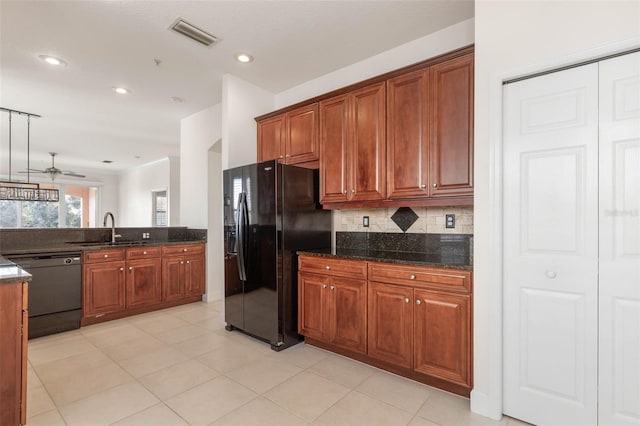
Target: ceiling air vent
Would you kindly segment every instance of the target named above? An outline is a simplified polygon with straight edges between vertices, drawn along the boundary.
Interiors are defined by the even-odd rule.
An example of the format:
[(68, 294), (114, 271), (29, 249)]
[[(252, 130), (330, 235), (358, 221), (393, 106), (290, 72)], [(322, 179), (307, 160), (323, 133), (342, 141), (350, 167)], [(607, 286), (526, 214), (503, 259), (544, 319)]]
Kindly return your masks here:
[(206, 46), (210, 46), (216, 43), (218, 39), (214, 36), (201, 29), (200, 29), (180, 18), (178, 18), (170, 28), (171, 29), (197, 42)]

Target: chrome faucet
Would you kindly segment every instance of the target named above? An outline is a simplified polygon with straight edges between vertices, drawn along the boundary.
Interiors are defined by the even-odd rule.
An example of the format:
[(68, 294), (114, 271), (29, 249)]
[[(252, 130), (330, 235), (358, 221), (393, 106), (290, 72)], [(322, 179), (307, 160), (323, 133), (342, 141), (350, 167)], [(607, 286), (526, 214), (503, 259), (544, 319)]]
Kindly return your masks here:
[(108, 217), (111, 217), (112, 226), (111, 227), (111, 243), (115, 243), (116, 241), (116, 237), (121, 237), (121, 235), (117, 235), (115, 232), (115, 219), (113, 213), (109, 212), (106, 212), (103, 219), (103, 226), (106, 227), (107, 225), (107, 221)]

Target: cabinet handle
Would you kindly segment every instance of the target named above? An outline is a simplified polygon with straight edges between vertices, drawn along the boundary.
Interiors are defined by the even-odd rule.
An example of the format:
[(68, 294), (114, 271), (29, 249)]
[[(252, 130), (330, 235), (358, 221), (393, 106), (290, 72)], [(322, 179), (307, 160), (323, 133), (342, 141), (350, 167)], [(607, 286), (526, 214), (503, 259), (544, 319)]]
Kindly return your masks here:
[(108, 258), (108, 254), (104, 254), (104, 258)]
[(405, 301), (405, 303), (409, 303), (410, 301), (410, 300), (408, 297), (404, 299)]
[(420, 305), (422, 303), (420, 299), (416, 299), (416, 305)]
[(436, 182), (435, 184), (434, 182), (432, 185), (433, 188), (436, 188), (437, 186)]
[(124, 268), (122, 267), (121, 266), (120, 271), (124, 271)]
[(426, 188), (426, 184), (421, 184), (421, 188), (423, 189)]
[(330, 270), (331, 268), (331, 267), (327, 265), (326, 267), (325, 265), (326, 270)]
[(324, 289), (328, 286), (326, 284), (323, 284), (322, 288)]
[(333, 286), (330, 286), (330, 290), (335, 290), (335, 286), (331, 285)]
[(410, 279), (413, 280), (417, 279), (416, 278), (416, 276), (412, 274), (411, 276), (410, 274)]

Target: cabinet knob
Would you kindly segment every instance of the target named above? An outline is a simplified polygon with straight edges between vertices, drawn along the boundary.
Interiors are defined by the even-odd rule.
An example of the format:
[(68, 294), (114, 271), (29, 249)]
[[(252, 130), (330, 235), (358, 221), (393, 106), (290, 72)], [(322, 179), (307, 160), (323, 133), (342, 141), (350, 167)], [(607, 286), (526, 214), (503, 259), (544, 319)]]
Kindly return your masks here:
[(181, 261), (180, 264), (184, 264), (184, 261)]
[(124, 268), (122, 267), (121, 266), (120, 271), (124, 271)]
[(108, 258), (108, 254), (104, 254), (104, 258)]
[(410, 274), (410, 279), (413, 280), (417, 279), (416, 278), (416, 277), (413, 273), (411, 276)]
[(354, 188), (353, 190), (352, 188), (351, 193), (355, 193), (356, 192)]
[(330, 286), (330, 290), (335, 290), (335, 286), (331, 285), (333, 286)]
[(133, 267), (130, 267), (128, 268), (130, 272), (131, 271), (133, 270)]
[(325, 285), (324, 283), (322, 287), (323, 289), (327, 287), (326, 283)]
[(416, 299), (416, 305), (420, 305), (422, 303), (420, 299)]
[(190, 261), (186, 261), (186, 264), (190, 264)]
[(331, 267), (327, 265), (326, 267), (325, 265), (326, 270), (330, 270), (331, 268)]
[(410, 300), (408, 297), (404, 299), (405, 301), (405, 303), (409, 303), (410, 301)]
[(143, 251), (143, 255), (147, 255), (147, 251)]
[(437, 186), (436, 182), (435, 184), (434, 182), (432, 185), (433, 188), (436, 188)]
[(279, 158), (284, 158), (284, 155), (280, 155)]
[(288, 158), (292, 155), (289, 154), (287, 154), (286, 157)]
[(421, 184), (421, 188), (423, 189), (426, 188), (426, 184)]
[(344, 189), (343, 194), (347, 194), (347, 190), (345, 190)]
[(185, 248), (184, 247), (183, 252), (187, 252), (188, 250), (189, 249)]

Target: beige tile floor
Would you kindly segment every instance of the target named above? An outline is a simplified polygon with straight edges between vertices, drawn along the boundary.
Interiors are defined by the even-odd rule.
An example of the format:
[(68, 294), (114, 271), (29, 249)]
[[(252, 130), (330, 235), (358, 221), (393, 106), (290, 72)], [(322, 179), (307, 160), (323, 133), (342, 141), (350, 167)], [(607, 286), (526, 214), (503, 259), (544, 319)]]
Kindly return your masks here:
[(271, 350), (268, 345), (236, 332), (229, 333), (224, 328), (223, 305), (219, 303), (196, 303), (91, 326), (29, 341), (28, 396), (28, 426), (81, 425), (157, 426), (170, 425), (408, 425), (414, 426), (453, 425), (524, 425), (519, 421), (506, 417), (498, 422), (470, 413), (468, 400), (415, 382), (302, 343), (278, 353)]

